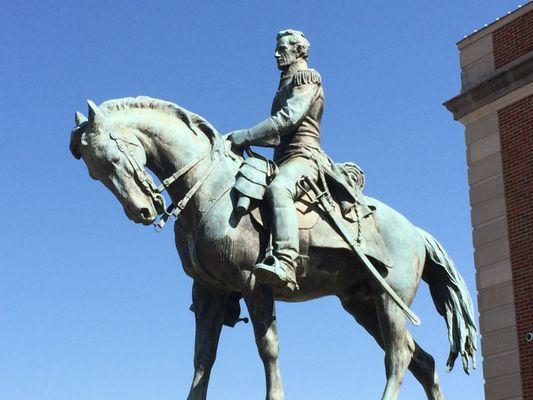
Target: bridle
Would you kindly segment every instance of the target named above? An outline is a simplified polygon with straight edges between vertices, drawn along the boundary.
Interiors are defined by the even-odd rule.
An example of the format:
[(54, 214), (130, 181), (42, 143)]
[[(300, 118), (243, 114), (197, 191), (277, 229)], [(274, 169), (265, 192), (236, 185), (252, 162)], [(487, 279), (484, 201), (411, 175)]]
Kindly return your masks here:
[[(177, 180), (182, 177), (203, 160), (214, 153), (213, 148), (203, 154), (198, 158), (192, 160), (168, 177), (158, 186), (155, 185), (151, 176), (147, 173), (145, 169), (139, 165), (128, 145), (140, 146), (137, 144), (128, 142), (113, 132), (109, 132), (110, 138), (116, 143), (119, 150), (126, 158), (133, 169), (134, 173), (134, 177), (139, 183), (144, 193), (150, 196), (158, 212), (159, 220), (153, 223), (155, 230), (160, 233), (169, 217), (176, 220), (181, 212), (185, 209), (190, 200), (215, 169), (218, 159), (213, 156), (210, 164), (198, 180), (184, 196), (175, 204), (173, 201), (167, 208), (165, 199), (162, 193), (166, 190)], [(157, 209), (158, 204), (161, 209)]]

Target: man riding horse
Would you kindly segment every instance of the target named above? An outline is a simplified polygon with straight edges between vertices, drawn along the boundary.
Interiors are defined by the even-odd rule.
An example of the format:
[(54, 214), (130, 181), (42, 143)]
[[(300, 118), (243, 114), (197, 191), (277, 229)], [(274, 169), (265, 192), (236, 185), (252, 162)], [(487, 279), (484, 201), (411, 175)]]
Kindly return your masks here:
[[(243, 192), (235, 203), (239, 180), (262, 160), (251, 157), (239, 164), (234, 154), (226, 152), (226, 142), (206, 120), (174, 103), (142, 96), (109, 100), (98, 106), (89, 100), (89, 116), (76, 113), (76, 127), (71, 133), (70, 148), (74, 157), (83, 159), (92, 177), (101, 181), (117, 197), (129, 219), (147, 225), (153, 223), (164, 208), (161, 193), (167, 189), (172, 204), (162, 218), (179, 215), (180, 221), (175, 225), (176, 245), (185, 270), (194, 280), (192, 309), (196, 316), (195, 372), (188, 399), (205, 400), (222, 325), (233, 326), (239, 319), (239, 298), (245, 297), (266, 376), (266, 399), (284, 399), (279, 366), (275, 301), (302, 301), (332, 295), (340, 299), (343, 306), (384, 348), (387, 380), (382, 400), (396, 400), (401, 382), (408, 367), (422, 384), (429, 400), (442, 400), (442, 396), (433, 358), (414, 341), (407, 328), (405, 315), (416, 325), (420, 321), (409, 308), (421, 279), (428, 283), (436, 308), (447, 322), (450, 351), (447, 365), (450, 370), (460, 354), (467, 374), (476, 351), (477, 335), (473, 305), (465, 283), (451, 259), (436, 239), (385, 204), (361, 194), (363, 175), (354, 164), (334, 164), (319, 147), (319, 129), (323, 106), (323, 93), (319, 74), (306, 66), (309, 44), (303, 33), (289, 30), (278, 33), (276, 56), (282, 75), (270, 118), (252, 128), (233, 132), (228, 137), (237, 149), (249, 145), (276, 146), (275, 160), (279, 165), (279, 173), (270, 183), (266, 196), (273, 211), (273, 254), (251, 269), (261, 256), (265, 236), (257, 217), (233, 219), (245, 205), (247, 193), (262, 199), (268, 173), (252, 180), (261, 190)], [(294, 200), (306, 191), (311, 210), (303, 219), (316, 217), (314, 225), (307, 226), (302, 242), (310, 245), (299, 249), (299, 233)], [(296, 291), (295, 268), (300, 249), (306, 265), (298, 279), (302, 286)], [(150, 169), (162, 183), (156, 187), (145, 167)], [(253, 272), (265, 285), (253, 285)], [(329, 192), (339, 206), (333, 208)], [(273, 291), (269, 284), (282, 287)]]
[(283, 30), (278, 33), (275, 54), (278, 68), (282, 71), (278, 90), (274, 98), (270, 117), (250, 128), (231, 132), (228, 137), (234, 147), (239, 148), (250, 145), (275, 146), (274, 161), (279, 165), (279, 172), (267, 188), (266, 198), (273, 213), (272, 223), (273, 253), (255, 266), (255, 275), (259, 282), (276, 286), (286, 286), (293, 290), (296, 286), (296, 260), (299, 254), (299, 243), (297, 213), (294, 202), (299, 194), (297, 182), (304, 176), (315, 182), (325, 173), (346, 188), (343, 180), (334, 165), (320, 147), (320, 124), (324, 106), (324, 96), (319, 73), (309, 68), (307, 62), (310, 44), (302, 32), (294, 30)]

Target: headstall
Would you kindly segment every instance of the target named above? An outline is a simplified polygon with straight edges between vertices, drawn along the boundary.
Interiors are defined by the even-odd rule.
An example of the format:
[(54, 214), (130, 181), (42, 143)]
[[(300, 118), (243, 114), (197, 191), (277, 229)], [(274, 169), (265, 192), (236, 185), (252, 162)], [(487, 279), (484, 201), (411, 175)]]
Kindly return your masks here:
[(169, 218), (177, 219), (179, 215), (185, 208), (190, 200), (215, 169), (218, 159), (213, 159), (210, 165), (198, 180), (184, 196), (183, 198), (176, 203), (172, 202), (167, 208), (165, 199), (162, 194), (166, 190), (177, 180), (183, 176), (212, 153), (212, 150), (205, 153), (198, 158), (192, 160), (167, 178), (162, 181), (161, 185), (156, 186), (151, 177), (139, 164), (135, 158), (132, 151), (127, 148), (127, 144), (136, 145), (138, 144), (130, 143), (115, 135), (110, 134), (110, 138), (115, 141), (120, 152), (123, 153), (135, 172), (135, 177), (139, 182), (143, 191), (150, 196), (157, 209), (157, 205), (164, 211), (157, 210), (160, 216), (159, 220), (153, 223), (155, 230), (160, 232)]

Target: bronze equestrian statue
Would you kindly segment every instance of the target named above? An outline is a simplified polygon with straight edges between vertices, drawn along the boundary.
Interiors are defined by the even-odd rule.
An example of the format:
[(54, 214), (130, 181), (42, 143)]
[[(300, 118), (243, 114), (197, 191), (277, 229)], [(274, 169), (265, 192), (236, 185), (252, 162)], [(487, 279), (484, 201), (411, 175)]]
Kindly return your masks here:
[[(451, 369), (457, 357), (461, 357), (465, 371), (475, 364), (477, 333), (471, 299), (465, 284), (451, 259), (437, 240), (388, 206), (363, 194), (364, 175), (353, 163), (335, 164), (320, 148), (320, 125), (324, 98), (319, 73), (307, 67), (309, 43), (302, 32), (288, 30), (278, 33), (275, 57), (282, 74), (270, 117), (256, 126), (222, 136), (205, 119), (170, 102), (144, 97), (109, 100), (98, 106), (90, 101), (88, 118), (76, 112), (76, 125), (71, 135), (70, 148), (73, 155), (84, 160), (91, 177), (100, 181), (118, 198), (130, 220), (149, 226), (160, 216), (159, 227), (170, 217), (177, 218), (174, 226), (177, 249), (185, 271), (194, 280), (192, 309), (196, 316), (195, 371), (188, 400), (205, 399), (222, 325), (233, 326), (240, 320), (240, 299), (244, 298), (253, 324), (257, 346), (265, 368), (267, 400), (284, 400), (278, 361), (278, 343), (274, 301), (304, 301), (330, 295), (337, 295), (345, 309), (372, 335), (384, 350), (387, 380), (381, 400), (396, 400), (405, 373), (408, 368), (423, 386), (429, 400), (443, 400), (433, 358), (418, 345), (407, 330), (406, 316), (417, 324), (416, 317), (409, 308), (421, 279), (428, 284), (436, 307), (447, 323), (451, 351), (446, 365)], [(274, 164), (248, 149), (250, 145), (275, 146)], [(144, 168), (151, 170), (161, 182), (158, 187)], [(167, 191), (172, 203), (167, 209), (162, 191)], [(250, 201), (246, 207), (239, 207), (246, 195)], [(243, 149), (250, 157), (243, 158)]]

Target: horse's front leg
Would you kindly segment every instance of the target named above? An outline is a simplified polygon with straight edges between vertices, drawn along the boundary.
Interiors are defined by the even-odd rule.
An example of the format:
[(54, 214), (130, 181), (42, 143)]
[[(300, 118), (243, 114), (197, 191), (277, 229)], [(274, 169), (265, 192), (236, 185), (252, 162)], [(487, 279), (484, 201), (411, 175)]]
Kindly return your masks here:
[(193, 285), (192, 298), (193, 301), (191, 310), (195, 313), (196, 323), (195, 348), (194, 363), (195, 372), (189, 395), (187, 400), (205, 400), (207, 396), (207, 391), (211, 370), (215, 360), (220, 334), (224, 319), (229, 292), (212, 289), (195, 282)]
[(284, 396), (278, 360), (279, 349), (275, 315), (275, 309), (274, 296), (271, 287), (264, 285), (253, 285), (253, 287), (248, 287), (247, 290), (243, 290), (243, 295), (247, 305), (253, 325), (256, 342), (261, 359), (263, 363), (266, 377), (266, 400), (283, 400)]

